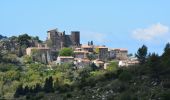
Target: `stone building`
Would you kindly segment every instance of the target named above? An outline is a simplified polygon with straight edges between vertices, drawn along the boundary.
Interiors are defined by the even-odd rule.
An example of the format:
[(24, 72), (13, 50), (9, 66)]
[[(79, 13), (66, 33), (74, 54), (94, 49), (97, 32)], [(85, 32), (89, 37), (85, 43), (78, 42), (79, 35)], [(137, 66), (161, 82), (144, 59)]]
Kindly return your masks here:
[(89, 53), (88, 51), (74, 51), (74, 56), (75, 58), (79, 58), (83, 59), (87, 58), (87, 57)]
[(42, 63), (47, 64), (51, 62), (51, 50), (49, 48), (45, 47), (30, 47), (26, 49), (26, 53), (27, 55), (32, 57), (34, 61), (37, 61)]
[(126, 49), (115, 49), (115, 53), (116, 59), (121, 60), (127, 60), (128, 58), (127, 54), (128, 56), (128, 50)]
[(63, 63), (73, 63), (74, 61), (74, 57), (70, 56), (59, 56), (57, 59), (57, 64), (59, 64), (59, 65)]
[(93, 52), (93, 46), (89, 45), (82, 45), (81, 47), (83, 51), (92, 52)]
[(66, 36), (65, 31), (61, 32), (58, 31), (58, 29), (55, 29), (47, 31), (48, 36), (47, 39), (47, 44), (50, 44), (49, 48), (50, 46), (53, 50), (57, 50), (57, 51), (64, 47), (76, 47), (80, 45), (80, 32), (78, 31), (71, 31), (71, 35), (67, 35)]
[(108, 48), (104, 46), (99, 46), (95, 48), (99, 49), (98, 50), (98, 59), (102, 61), (107, 61), (108, 59)]
[(88, 59), (74, 58), (74, 64), (76, 68), (83, 68), (90, 65), (91, 63), (92, 62)]

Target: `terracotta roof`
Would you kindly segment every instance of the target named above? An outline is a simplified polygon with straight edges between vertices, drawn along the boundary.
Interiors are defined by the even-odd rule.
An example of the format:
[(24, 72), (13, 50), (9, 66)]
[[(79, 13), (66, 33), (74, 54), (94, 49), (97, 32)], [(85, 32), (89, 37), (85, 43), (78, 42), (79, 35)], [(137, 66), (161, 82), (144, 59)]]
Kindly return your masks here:
[(79, 60), (83, 62), (90, 62), (90, 60), (88, 59), (76, 58), (73, 59), (75, 60)]
[(94, 60), (95, 63), (105, 63), (102, 61), (98, 60)]
[(90, 62), (90, 60), (88, 59), (82, 59), (83, 62)]
[(94, 48), (92, 46), (86, 45), (82, 45), (81, 48)]
[(123, 48), (114, 48), (109, 50), (114, 50), (125, 51), (129, 51), (127, 49)]
[(82, 49), (80, 48), (74, 48), (77, 49)]
[(60, 58), (73, 58), (75, 57), (69, 56), (57, 56)]
[(28, 47), (30, 48), (26, 48), (29, 49), (51, 49), (47, 47)]
[(107, 48), (109, 47), (99, 46), (97, 47), (95, 48)]
[(102, 61), (96, 61), (96, 63), (105, 63)]
[(73, 51), (76, 53), (88, 53), (88, 51)]
[(82, 48), (94, 48), (91, 46), (82, 46)]

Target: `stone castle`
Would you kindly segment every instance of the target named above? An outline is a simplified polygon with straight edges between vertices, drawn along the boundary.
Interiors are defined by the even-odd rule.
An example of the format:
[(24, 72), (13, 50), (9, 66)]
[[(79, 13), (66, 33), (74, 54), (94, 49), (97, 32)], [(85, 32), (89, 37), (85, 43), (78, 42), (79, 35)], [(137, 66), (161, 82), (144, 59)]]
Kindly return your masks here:
[(47, 31), (48, 37), (47, 36), (47, 41), (51, 42), (50, 43), (51, 48), (54, 50), (55, 50), (59, 51), (61, 48), (66, 47), (75, 47), (80, 46), (80, 32), (78, 31), (71, 31), (71, 35), (67, 35), (66, 36), (65, 31), (61, 32), (58, 31), (58, 29), (55, 29)]
[[(137, 63), (139, 63), (133, 60), (129, 60), (128, 56), (128, 51), (127, 49), (123, 49), (117, 48), (118, 49), (109, 48), (105, 46), (102, 46), (94, 45), (93, 42), (94, 41), (88, 42), (88, 45), (84, 44), (80, 44), (80, 32), (78, 31), (71, 31), (71, 34), (69, 35), (65, 34), (65, 31), (61, 32), (57, 30), (59, 29), (54, 29), (52, 30), (47, 31), (47, 38), (46, 42), (43, 43), (38, 45), (37, 47), (30, 47), (26, 49), (26, 53), (28, 56), (32, 56), (32, 57), (34, 61), (38, 61), (42, 63), (48, 64), (52, 63), (57, 64), (67, 63), (70, 62), (74, 63), (77, 68), (80, 67), (87, 66), (92, 63), (96, 64), (96, 66), (101, 67), (105, 66), (108, 64), (107, 62), (112, 60), (117, 61), (122, 61), (120, 64), (120, 66), (127, 66), (132, 65)], [(70, 56), (65, 56), (55, 55), (63, 48), (66, 47), (72, 48), (74, 55)]]

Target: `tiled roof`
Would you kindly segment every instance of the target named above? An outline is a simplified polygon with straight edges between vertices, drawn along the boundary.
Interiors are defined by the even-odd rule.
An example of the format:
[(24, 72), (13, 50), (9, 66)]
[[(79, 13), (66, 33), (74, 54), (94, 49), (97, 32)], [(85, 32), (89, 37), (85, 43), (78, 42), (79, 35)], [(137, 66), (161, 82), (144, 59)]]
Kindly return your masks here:
[(43, 49), (41, 50), (46, 49), (51, 49), (47, 47), (30, 47), (26, 49)]
[(94, 48), (91, 46), (87, 45), (83, 45), (80, 47), (85, 48)]
[(125, 51), (129, 51), (127, 49), (123, 48), (114, 48), (109, 50), (114, 50)]
[(88, 53), (88, 51), (73, 51), (76, 53)]
[(75, 57), (69, 56), (59, 56), (59, 58), (73, 58)]
[(98, 46), (95, 48), (107, 48), (109, 47), (102, 46)]

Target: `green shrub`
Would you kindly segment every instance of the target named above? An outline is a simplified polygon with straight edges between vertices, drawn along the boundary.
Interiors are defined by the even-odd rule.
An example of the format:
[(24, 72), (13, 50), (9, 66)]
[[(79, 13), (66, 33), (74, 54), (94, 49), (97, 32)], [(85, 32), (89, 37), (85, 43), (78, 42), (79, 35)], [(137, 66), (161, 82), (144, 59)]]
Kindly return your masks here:
[(123, 71), (119, 76), (119, 80), (124, 81), (126, 82), (131, 80), (132, 78), (131, 72), (130, 74), (128, 71)]
[(161, 94), (161, 100), (170, 100), (170, 89), (169, 91), (165, 91), (165, 92)]
[(60, 50), (59, 53), (60, 56), (73, 56), (73, 50), (70, 48), (64, 48)]

